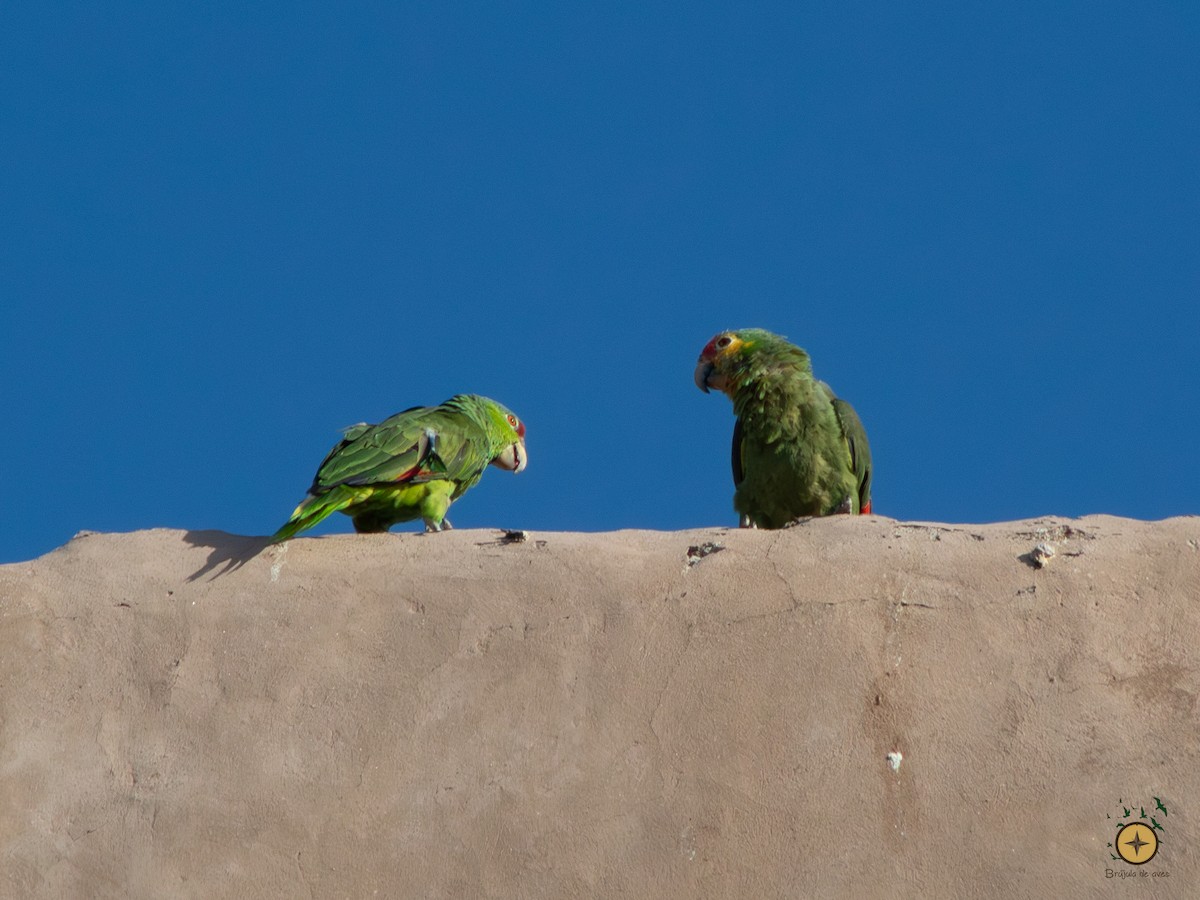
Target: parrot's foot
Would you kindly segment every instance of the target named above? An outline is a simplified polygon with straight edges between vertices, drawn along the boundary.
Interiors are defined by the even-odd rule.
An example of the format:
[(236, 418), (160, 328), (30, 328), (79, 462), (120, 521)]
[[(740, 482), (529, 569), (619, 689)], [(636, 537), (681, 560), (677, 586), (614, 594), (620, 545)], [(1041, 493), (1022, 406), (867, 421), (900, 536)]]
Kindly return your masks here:
[(783, 525), (782, 528), (787, 529), (792, 528), (809, 523), (816, 517), (810, 516), (800, 516), (793, 519)]
[(443, 518), (440, 522), (435, 522), (431, 520), (425, 520), (425, 533), (435, 533), (453, 529), (451, 522), (447, 519)]
[(739, 523), (739, 528), (755, 529), (759, 527), (755, 524), (748, 515), (744, 514), (740, 516)]
[(839, 514), (855, 514), (853, 498), (848, 495), (839, 505), (832, 510), (830, 514), (834, 515)]

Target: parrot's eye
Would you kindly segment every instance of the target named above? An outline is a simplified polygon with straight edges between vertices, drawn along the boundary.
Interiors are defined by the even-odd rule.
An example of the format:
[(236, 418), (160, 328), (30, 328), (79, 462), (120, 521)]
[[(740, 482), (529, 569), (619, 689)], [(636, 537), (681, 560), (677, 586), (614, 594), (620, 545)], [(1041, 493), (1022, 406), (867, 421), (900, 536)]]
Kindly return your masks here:
[(515, 416), (511, 414), (507, 416), (508, 423), (515, 429), (518, 425), (518, 422)]
[(716, 342), (716, 348), (723, 349), (729, 346), (732, 342), (731, 336), (725, 335), (719, 338)]

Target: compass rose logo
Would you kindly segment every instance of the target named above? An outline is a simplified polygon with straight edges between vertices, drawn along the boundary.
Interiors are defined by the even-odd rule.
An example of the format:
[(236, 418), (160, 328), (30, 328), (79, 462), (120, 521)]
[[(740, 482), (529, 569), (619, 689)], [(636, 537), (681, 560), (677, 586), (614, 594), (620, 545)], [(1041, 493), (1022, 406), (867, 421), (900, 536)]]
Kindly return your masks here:
[(1152, 828), (1144, 822), (1138, 821), (1123, 825), (1114, 842), (1117, 852), (1121, 859), (1132, 865), (1141, 865), (1147, 863), (1156, 855), (1158, 848), (1158, 840)]
[(1139, 866), (1150, 862), (1158, 852), (1162, 835), (1166, 830), (1157, 817), (1167, 817), (1167, 808), (1159, 797), (1152, 797), (1154, 803), (1149, 814), (1145, 805), (1135, 802), (1127, 802), (1122, 798), (1118, 800), (1116, 814), (1107, 812), (1106, 816), (1110, 821), (1115, 819), (1116, 835), (1107, 845), (1112, 860), (1121, 860), (1131, 865)]

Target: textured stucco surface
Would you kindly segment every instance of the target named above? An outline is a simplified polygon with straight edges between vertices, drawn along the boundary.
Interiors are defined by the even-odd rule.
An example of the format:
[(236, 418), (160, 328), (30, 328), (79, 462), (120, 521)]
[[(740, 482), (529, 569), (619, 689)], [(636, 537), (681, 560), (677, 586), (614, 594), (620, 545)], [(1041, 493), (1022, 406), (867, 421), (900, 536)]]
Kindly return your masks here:
[[(536, 533), (509, 544), (494, 530), (298, 539), (281, 548), (218, 532), (155, 531), (86, 535), (36, 561), (0, 567), (0, 897), (176, 897), (631, 898), (1200, 896), (1200, 518), (1145, 522), (1099, 516), (979, 525), (904, 523), (878, 517), (823, 519), (777, 533), (711, 529), (682, 532)], [(1157, 796), (1170, 808), (1152, 878), (1108, 856), (1117, 799)], [(1057, 551), (1044, 569), (1025, 556), (1041, 541)]]

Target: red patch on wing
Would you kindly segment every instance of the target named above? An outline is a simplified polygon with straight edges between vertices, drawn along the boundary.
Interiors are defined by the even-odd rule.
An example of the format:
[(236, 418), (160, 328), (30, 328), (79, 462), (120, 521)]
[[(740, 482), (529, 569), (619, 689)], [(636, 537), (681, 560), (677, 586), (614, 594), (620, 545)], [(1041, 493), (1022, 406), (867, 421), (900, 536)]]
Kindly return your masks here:
[(869, 500), (860, 510), (860, 515), (872, 515), (872, 508), (871, 503)]

